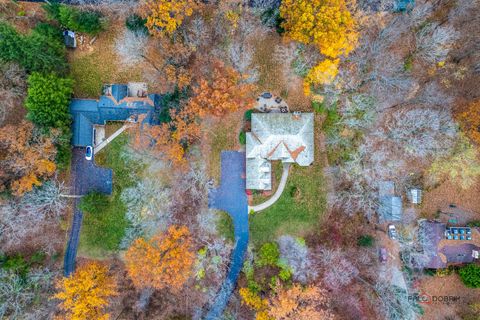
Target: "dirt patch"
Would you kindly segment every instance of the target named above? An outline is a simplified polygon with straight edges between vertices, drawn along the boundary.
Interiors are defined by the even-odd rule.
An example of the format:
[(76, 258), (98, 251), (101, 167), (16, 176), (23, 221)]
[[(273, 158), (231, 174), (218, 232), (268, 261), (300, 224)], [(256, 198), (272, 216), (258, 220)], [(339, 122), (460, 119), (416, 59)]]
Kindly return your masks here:
[(473, 213), (472, 217), (480, 218), (480, 203), (478, 196), (480, 193), (480, 181), (473, 186), (466, 190), (457, 187), (448, 181), (430, 191), (425, 193), (424, 200), (422, 207), (422, 215), (428, 218), (435, 218), (438, 211), (449, 207), (450, 204), (454, 204), (466, 211), (472, 211)]
[(471, 289), (464, 286), (457, 274), (453, 274), (445, 277), (429, 277), (424, 279), (420, 284), (419, 288), (421, 293), (426, 294), (432, 297), (443, 297), (448, 296), (455, 297), (459, 297), (457, 300), (450, 303), (434, 302), (421, 304), (425, 312), (421, 319), (428, 320), (432, 320), (445, 319), (450, 316), (453, 319), (460, 319), (459, 314), (466, 311), (470, 303), (477, 302), (480, 300), (480, 291), (477, 289)]
[(44, 10), (42, 8), (43, 3), (26, 2), (22, 2), (8, 1), (0, 1), (0, 16), (15, 26), (17, 30), (23, 33), (28, 33), (37, 23), (46, 19)]

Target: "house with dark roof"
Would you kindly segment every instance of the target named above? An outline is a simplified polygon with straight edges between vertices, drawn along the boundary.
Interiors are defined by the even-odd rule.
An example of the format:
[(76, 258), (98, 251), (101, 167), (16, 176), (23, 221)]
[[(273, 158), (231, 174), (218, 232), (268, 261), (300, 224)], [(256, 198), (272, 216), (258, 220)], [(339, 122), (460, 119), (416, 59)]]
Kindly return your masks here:
[[(478, 260), (480, 249), (480, 232), (477, 228), (459, 227), (448, 228), (445, 223), (433, 221), (420, 221), (419, 237), (420, 243), (424, 252), (427, 256), (429, 260), (425, 267), (433, 269), (445, 268), (450, 265), (456, 265), (470, 263)], [(451, 236), (453, 233), (458, 234), (458, 237)]]
[(158, 116), (162, 108), (162, 99), (161, 95), (155, 94), (148, 94), (146, 84), (142, 83), (131, 83), (127, 84), (113, 84), (104, 86), (102, 96), (98, 99), (72, 99), (70, 106), (70, 112), (73, 118), (72, 129), (72, 145), (84, 147), (87, 146), (94, 146), (101, 141), (95, 141), (95, 133), (97, 128), (105, 125), (109, 121), (135, 121), (139, 115), (145, 115), (143, 122), (152, 125), (159, 124)]

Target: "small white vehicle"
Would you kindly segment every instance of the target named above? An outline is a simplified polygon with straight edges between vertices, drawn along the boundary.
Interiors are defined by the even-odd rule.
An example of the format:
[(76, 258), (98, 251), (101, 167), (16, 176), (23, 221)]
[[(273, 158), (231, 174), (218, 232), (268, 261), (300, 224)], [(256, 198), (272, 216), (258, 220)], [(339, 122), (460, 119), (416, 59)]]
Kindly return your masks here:
[(395, 240), (397, 238), (397, 234), (395, 226), (393, 224), (389, 224), (391, 225), (388, 225), (388, 236), (393, 240)]
[(93, 147), (91, 146), (87, 146), (86, 148), (85, 159), (89, 161), (92, 160), (93, 156)]

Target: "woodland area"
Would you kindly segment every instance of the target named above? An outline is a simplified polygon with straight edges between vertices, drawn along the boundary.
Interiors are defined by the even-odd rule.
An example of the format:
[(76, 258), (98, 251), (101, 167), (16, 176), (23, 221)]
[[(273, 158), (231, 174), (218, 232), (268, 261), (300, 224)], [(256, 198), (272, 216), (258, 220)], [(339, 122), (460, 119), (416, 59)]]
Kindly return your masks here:
[[(235, 242), (232, 221), (227, 213), (208, 208), (208, 189), (220, 180), (220, 153), (224, 150), (242, 150), (256, 99), (262, 92), (271, 92), (288, 102), (291, 111), (315, 113), (315, 161), (310, 167), (292, 167), (284, 193), (274, 206), (249, 216), (250, 241), (242, 272), (221, 319), (293, 320), (310, 319), (480, 319), (480, 265), (474, 264), (435, 270), (425, 269), (426, 257), (416, 247), (420, 235), (418, 219), (438, 219), (442, 207), (455, 203), (469, 212), (468, 225), (480, 228), (480, 37), (480, 2), (471, 0), (420, 0), (414, 1), (388, 0), (82, 0), (42, 3), (0, 0), (0, 241), (0, 319), (202, 319), (226, 277)], [(96, 165), (113, 169), (113, 193), (109, 196), (92, 191), (78, 200), (84, 214), (75, 273), (65, 278), (63, 272), (63, 258), (74, 209), (71, 160), (71, 118), (68, 107), (72, 98), (98, 99), (105, 83), (146, 82), (149, 91), (161, 94), (165, 110), (159, 115), (160, 125), (134, 125), (94, 156)], [(422, 205), (406, 208), (395, 245), (378, 222), (378, 181), (393, 181), (404, 199), (408, 189), (419, 186), (424, 192)], [(462, 304), (443, 305), (437, 308), (419, 303), (411, 296), (457, 292), (464, 295)], [(68, 29), (77, 33), (77, 49), (66, 49), (61, 32)], [(378, 260), (379, 247), (390, 250), (387, 265)], [(273, 164), (275, 180), (279, 180), (278, 164)], [(254, 200), (263, 199), (263, 194), (254, 194)], [(119, 124), (107, 124), (107, 132)]]

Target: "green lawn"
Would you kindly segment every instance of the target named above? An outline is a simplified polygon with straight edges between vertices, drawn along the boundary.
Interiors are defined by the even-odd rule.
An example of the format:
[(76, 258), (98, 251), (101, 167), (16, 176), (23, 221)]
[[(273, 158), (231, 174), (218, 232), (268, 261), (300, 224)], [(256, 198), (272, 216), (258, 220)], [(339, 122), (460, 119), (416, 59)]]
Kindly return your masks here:
[(271, 207), (263, 211), (250, 215), (250, 224), (251, 240), (255, 246), (259, 245), (266, 242), (275, 240), (279, 235), (288, 234), (295, 236), (303, 236), (318, 228), (322, 215), (325, 210), (326, 206), (325, 184), (321, 165), (318, 160), (311, 167), (302, 167), (295, 165), (290, 169), (287, 185), (280, 199)]
[(235, 238), (234, 237), (234, 228), (233, 221), (229, 214), (226, 212), (219, 210), (216, 211), (216, 212), (218, 216), (217, 225), (217, 229), (218, 233), (226, 239), (233, 243)]
[(99, 258), (109, 253), (118, 250), (118, 246), (124, 235), (128, 222), (125, 216), (126, 208), (121, 199), (121, 194), (124, 189), (133, 186), (136, 181), (136, 176), (140, 174), (142, 170), (142, 166), (136, 162), (128, 159), (122, 156), (123, 147), (128, 143), (128, 135), (123, 133), (113, 141), (98, 154), (95, 158), (97, 165), (107, 167), (113, 169), (113, 194), (107, 199), (106, 203), (100, 203), (103, 201), (96, 201), (93, 206), (92, 212), (85, 212), (80, 238), (79, 251), (81, 255)]

